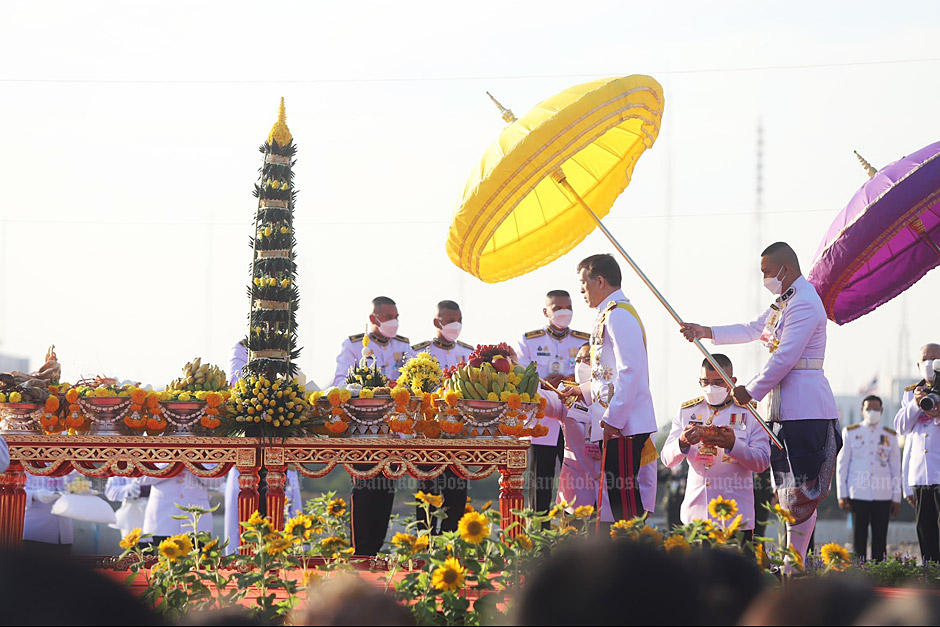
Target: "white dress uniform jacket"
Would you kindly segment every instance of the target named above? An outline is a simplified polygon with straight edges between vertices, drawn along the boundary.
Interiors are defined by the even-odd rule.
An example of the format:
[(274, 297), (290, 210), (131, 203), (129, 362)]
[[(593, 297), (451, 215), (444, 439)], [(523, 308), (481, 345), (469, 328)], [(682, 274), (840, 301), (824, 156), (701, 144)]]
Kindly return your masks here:
[(900, 502), (902, 496), (900, 450), (895, 431), (879, 424), (871, 425), (857, 423), (842, 429), (843, 446), (837, 458), (837, 493), (839, 500), (844, 498), (865, 501), (885, 501)]
[[(531, 362), (536, 362), (538, 374), (542, 379), (552, 374), (563, 374), (566, 378), (573, 379), (576, 357), (579, 350), (590, 338), (589, 334), (567, 328), (562, 333), (549, 326), (525, 333), (518, 345), (518, 358), (521, 365), (526, 366)], [(561, 424), (551, 419), (543, 424), (549, 430), (546, 435), (531, 439), (532, 445), (556, 446)]]
[[(400, 369), (413, 355), (408, 338), (399, 335), (389, 340), (377, 334), (371, 334), (369, 348), (375, 358), (376, 367), (391, 381), (398, 380)], [(364, 334), (352, 335), (344, 341), (340, 353), (337, 358), (337, 365), (332, 385), (337, 386), (345, 382), (350, 367), (359, 362), (362, 357), (362, 341)]]
[(913, 388), (909, 388), (904, 394), (901, 407), (895, 418), (895, 425), (897, 432), (905, 436), (910, 442), (910, 457), (908, 463), (906, 482), (911, 486), (940, 485), (940, 423), (940, 419), (929, 418), (920, 408), (913, 397)]
[[(591, 505), (596, 507), (601, 473), (601, 446), (591, 440), (592, 418), (591, 414), (602, 409), (600, 405), (587, 406), (577, 401), (568, 409), (554, 393), (546, 393), (546, 417), (560, 422), (565, 438), (564, 460), (560, 474), (556, 503), (568, 502), (570, 512), (577, 506)], [(657, 485), (657, 457), (652, 440), (648, 440), (646, 446), (652, 453), (647, 460), (646, 449), (637, 478), (640, 485), (641, 500), (645, 511), (653, 513), (655, 508)], [(601, 521), (614, 522), (609, 503), (607, 489), (602, 492), (603, 500), (600, 509)]]
[(473, 346), (460, 341), (448, 342), (439, 338), (434, 339), (416, 344), (412, 346), (412, 352), (415, 356), (421, 352), (426, 352), (433, 356), (439, 363), (443, 369), (453, 367), (462, 362), (466, 362), (470, 354), (475, 350)]
[(838, 413), (833, 394), (822, 368), (826, 347), (826, 317), (823, 305), (814, 287), (801, 275), (784, 294), (777, 298), (768, 310), (750, 323), (712, 327), (714, 345), (743, 343), (760, 340), (767, 346), (771, 353), (762, 370), (745, 387), (752, 398), (759, 401), (765, 398), (776, 386), (780, 386), (780, 411), (779, 420), (838, 419)]
[(909, 483), (908, 476), (911, 453), (912, 445), (912, 439), (909, 437), (905, 437), (902, 453), (901, 470), (901, 479), (903, 495), (906, 498), (913, 497), (913, 486)]
[(73, 524), (71, 519), (51, 514), (55, 493), (61, 494), (67, 490), (67, 484), (65, 478), (59, 477), (41, 477), (28, 474), (24, 488), (26, 493), (26, 508), (24, 524), (24, 540), (56, 544), (72, 544), (74, 539)]
[(597, 308), (597, 318), (591, 341), (591, 357), (592, 377), (591, 382), (581, 384), (583, 396), (590, 403), (598, 403), (605, 410), (592, 413), (593, 418), (592, 439), (597, 442), (603, 440), (603, 430), (600, 425), (601, 421), (620, 430), (622, 436), (655, 433), (657, 428), (649, 384), (649, 370), (645, 332), (638, 316), (621, 290), (617, 290), (606, 298)]
[[(228, 542), (225, 553), (230, 554), (235, 551), (239, 543), (240, 531), (238, 516), (238, 507), (239, 479), (240, 473), (237, 468), (233, 468), (227, 475), (224, 491), (224, 530), (225, 538)], [(301, 495), (299, 475), (296, 470), (287, 470), (286, 477), (285, 495), (287, 502), (287, 512), (289, 518), (303, 512), (304, 506)]]
[[(718, 496), (736, 501), (742, 518), (741, 530), (754, 529), (754, 475), (768, 468), (770, 460), (770, 442), (765, 432), (755, 424), (748, 411), (730, 400), (717, 408), (708, 405), (703, 396), (684, 403), (673, 421), (671, 430), (664, 445), (661, 458), (664, 465), (672, 469), (686, 459), (689, 466), (686, 491), (680, 511), (680, 519), (685, 525), (696, 519), (709, 519), (708, 504)], [(693, 421), (708, 425), (735, 427), (735, 441), (731, 451), (717, 448), (714, 454), (702, 450), (702, 443), (690, 446), (686, 451), (681, 448), (679, 438), (683, 430)]]
[[(221, 485), (221, 479), (206, 479), (198, 477), (184, 469), (177, 476), (168, 478), (144, 477), (139, 479), (140, 485), (150, 485), (151, 490), (145, 514), (143, 533), (156, 536), (170, 536), (192, 531), (191, 527), (183, 527), (188, 521), (175, 519), (171, 517), (184, 514), (176, 505), (185, 506), (196, 506), (206, 509), (210, 507), (208, 489), (218, 490)], [(213, 532), (213, 514), (206, 514), (200, 518), (198, 531)]]
[(10, 462), (8, 446), (4, 439), (0, 436), (0, 472), (5, 472), (9, 466), (9, 462)]

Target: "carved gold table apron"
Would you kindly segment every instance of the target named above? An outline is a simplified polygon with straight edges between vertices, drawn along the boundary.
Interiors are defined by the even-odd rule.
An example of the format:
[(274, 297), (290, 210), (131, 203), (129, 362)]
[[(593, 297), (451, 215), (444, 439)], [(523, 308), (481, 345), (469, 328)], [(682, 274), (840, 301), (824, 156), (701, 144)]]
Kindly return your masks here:
[(483, 479), (497, 470), (500, 474), (500, 511), (504, 529), (518, 519), (510, 511), (523, 508), (523, 484), (528, 442), (510, 439), (297, 438), (272, 443), (253, 438), (114, 436), (6, 435), (11, 461), (8, 470), (0, 475), (0, 548), (18, 547), (22, 541), (26, 498), (25, 489), (26, 473), (43, 476), (64, 476), (74, 471), (90, 477), (172, 477), (185, 469), (200, 477), (208, 478), (225, 476), (233, 466), (240, 470), (238, 505), (240, 521), (245, 522), (259, 506), (259, 471), (262, 465), (267, 469), (267, 509), (277, 530), (283, 528), (285, 473), (289, 466), (309, 477), (323, 477), (339, 465), (355, 478), (371, 478), (381, 473), (391, 478), (400, 478), (407, 474), (417, 479), (429, 479), (437, 476), (449, 466), (457, 475), (470, 480)]

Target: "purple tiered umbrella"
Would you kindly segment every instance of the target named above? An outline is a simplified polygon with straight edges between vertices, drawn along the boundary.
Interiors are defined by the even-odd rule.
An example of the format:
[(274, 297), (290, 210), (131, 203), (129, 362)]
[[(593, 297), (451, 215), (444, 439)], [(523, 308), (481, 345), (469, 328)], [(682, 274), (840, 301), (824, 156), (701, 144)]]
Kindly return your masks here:
[(856, 193), (830, 226), (817, 252), (808, 279), (816, 288), (824, 304), (828, 318), (841, 325), (867, 314), (907, 289), (940, 263), (940, 142), (936, 142), (877, 171), (859, 156), (871, 178)]

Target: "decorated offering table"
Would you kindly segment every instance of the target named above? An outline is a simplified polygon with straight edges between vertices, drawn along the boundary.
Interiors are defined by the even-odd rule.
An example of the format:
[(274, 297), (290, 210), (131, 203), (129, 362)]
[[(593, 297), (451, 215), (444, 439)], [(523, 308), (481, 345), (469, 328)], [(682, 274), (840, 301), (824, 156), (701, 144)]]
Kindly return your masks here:
[(285, 472), (289, 466), (310, 477), (322, 477), (340, 465), (356, 478), (368, 478), (383, 474), (394, 479), (409, 475), (418, 479), (428, 479), (440, 475), (449, 465), (458, 475), (472, 480), (485, 478), (495, 471), (500, 473), (500, 510), (504, 528), (517, 519), (511, 512), (523, 508), (523, 475), (526, 465), (527, 441), (510, 439), (296, 438), (272, 442), (258, 438), (196, 437), (20, 435), (6, 434), (11, 460), (9, 469), (0, 475), (0, 547), (16, 547), (22, 542), (26, 497), (24, 488), (26, 473), (45, 476), (64, 476), (74, 471), (90, 477), (135, 476), (170, 477), (185, 469), (200, 477), (221, 477), (234, 467), (240, 470), (239, 519), (244, 522), (259, 508), (259, 471), (263, 465), (267, 470), (267, 511), (277, 529), (283, 528)]

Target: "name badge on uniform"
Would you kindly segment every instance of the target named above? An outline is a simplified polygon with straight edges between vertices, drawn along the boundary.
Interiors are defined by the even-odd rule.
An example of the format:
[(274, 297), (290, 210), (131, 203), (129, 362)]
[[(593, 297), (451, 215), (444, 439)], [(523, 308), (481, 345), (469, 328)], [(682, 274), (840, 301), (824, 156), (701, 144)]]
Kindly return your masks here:
[(585, 444), (585, 451), (588, 456), (592, 459), (597, 460), (601, 460), (601, 447), (597, 444), (592, 442)]

